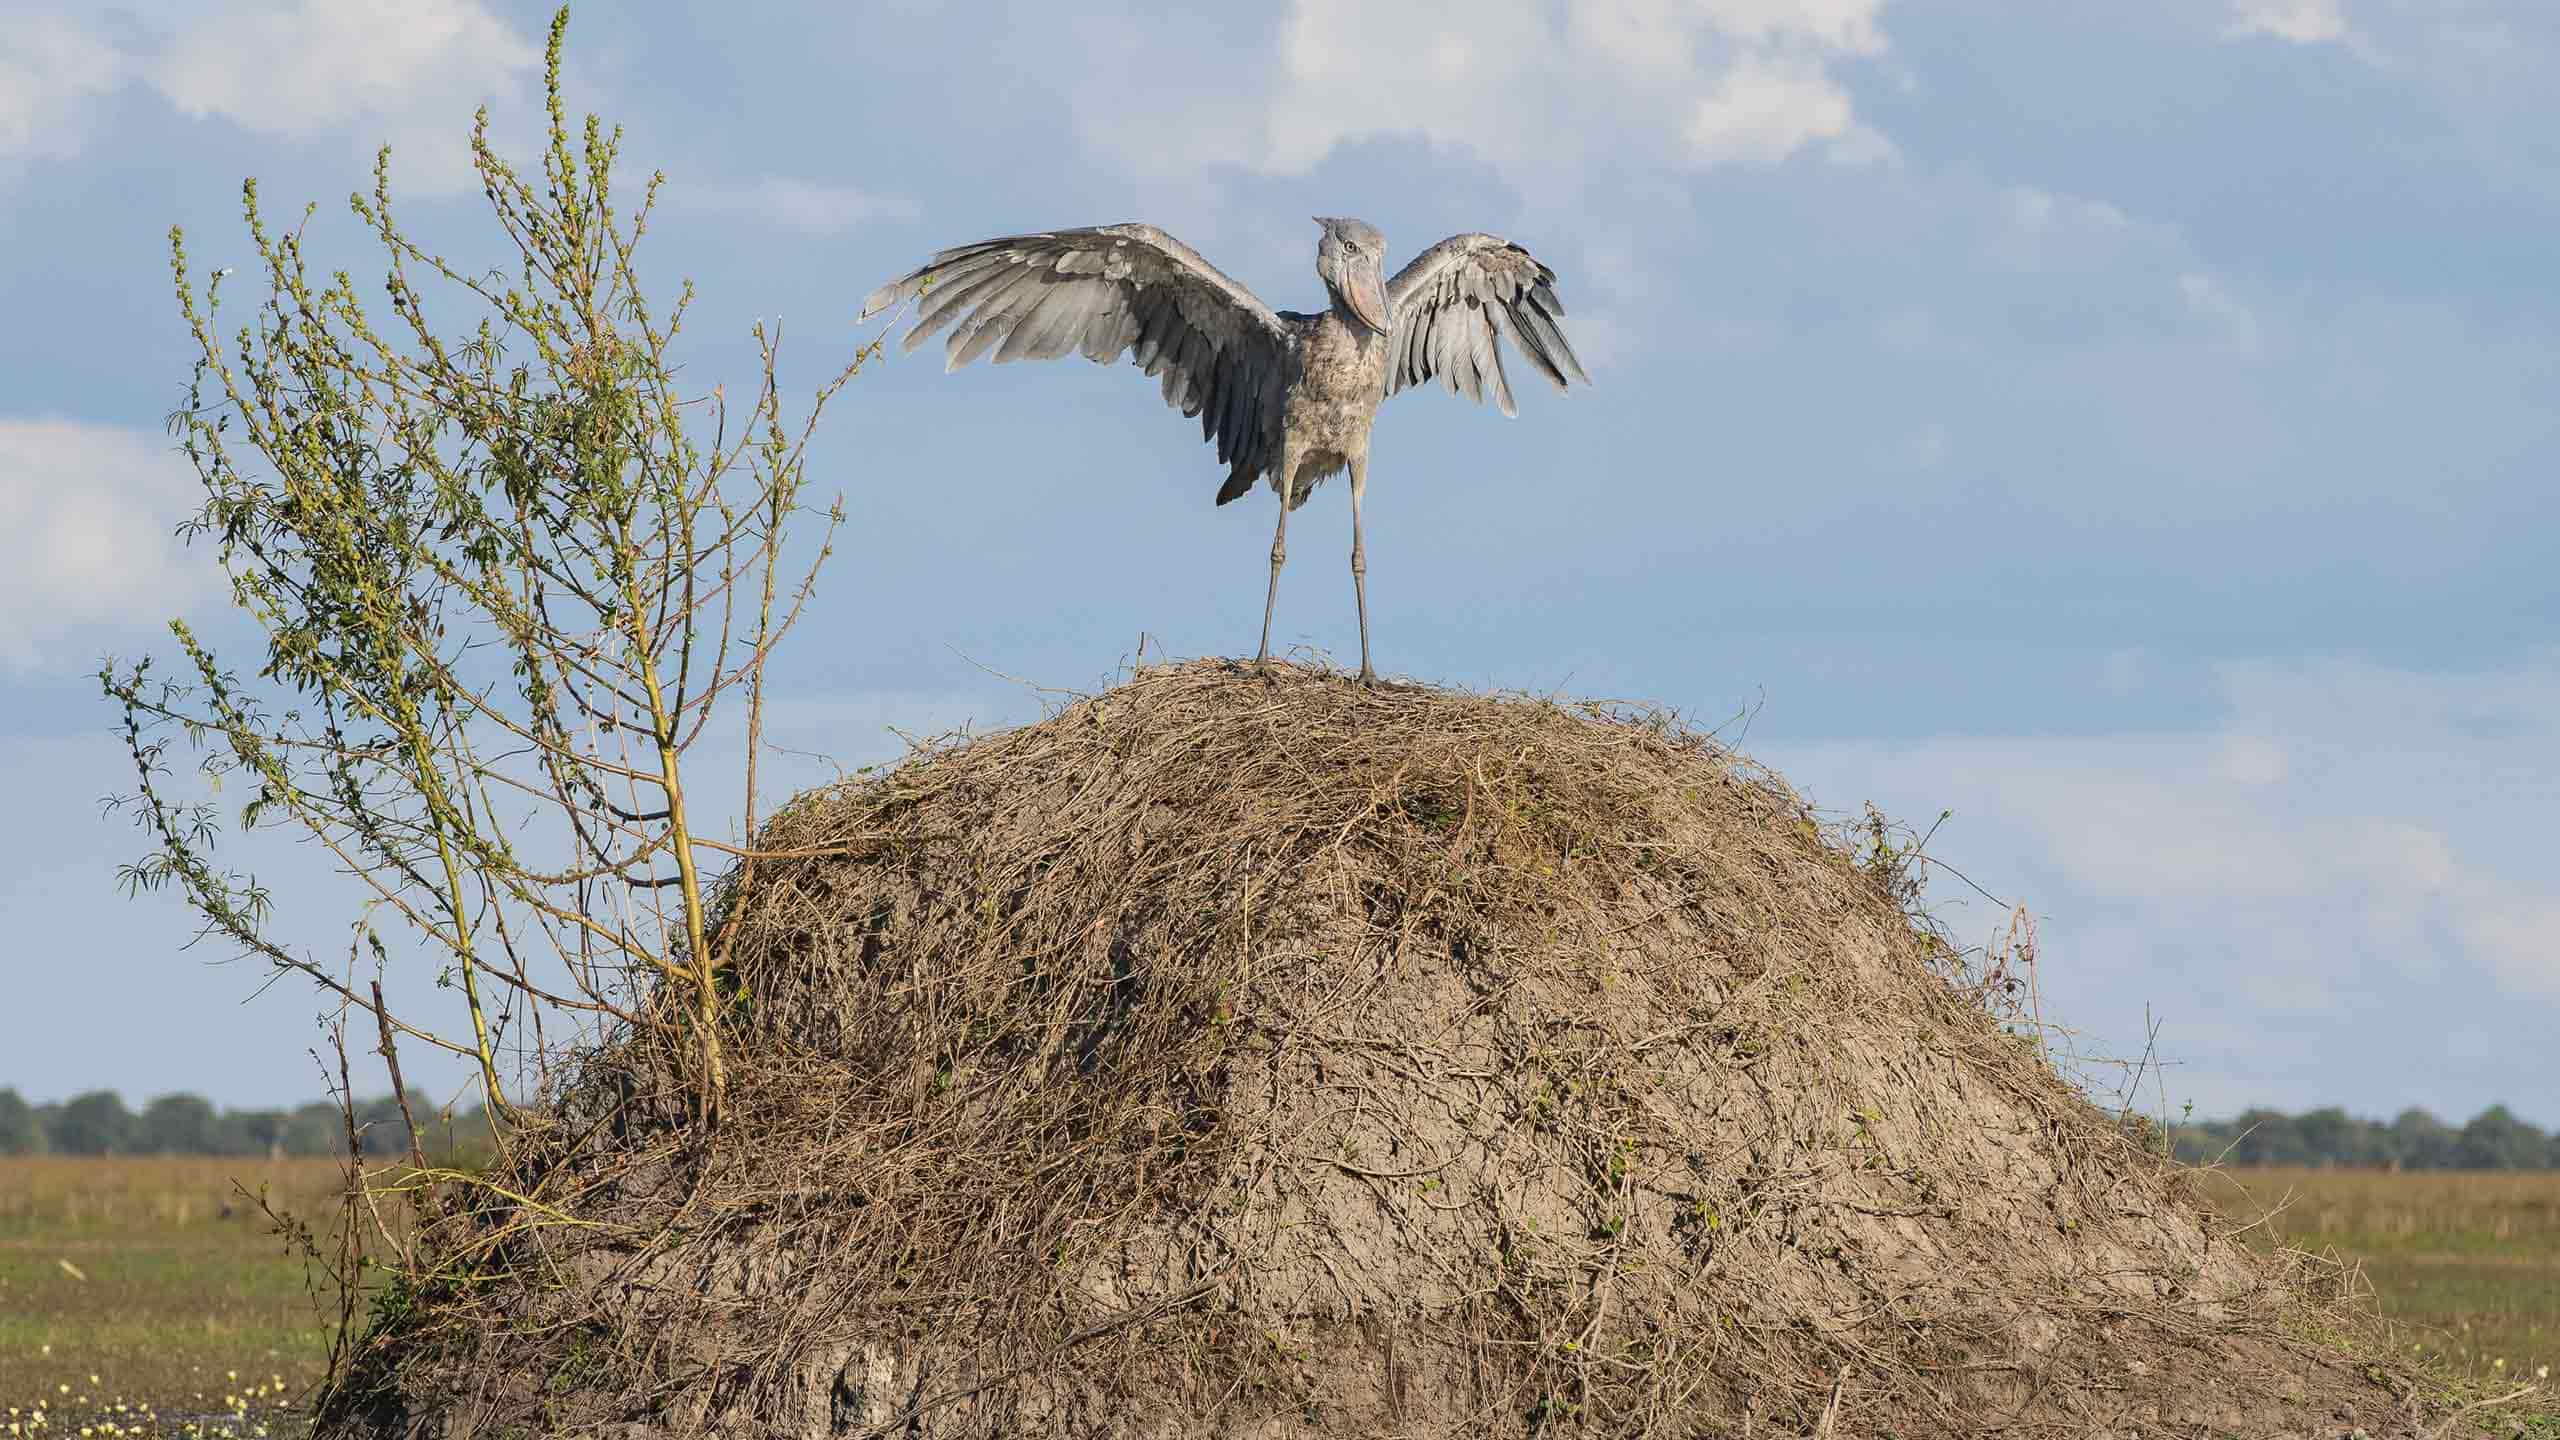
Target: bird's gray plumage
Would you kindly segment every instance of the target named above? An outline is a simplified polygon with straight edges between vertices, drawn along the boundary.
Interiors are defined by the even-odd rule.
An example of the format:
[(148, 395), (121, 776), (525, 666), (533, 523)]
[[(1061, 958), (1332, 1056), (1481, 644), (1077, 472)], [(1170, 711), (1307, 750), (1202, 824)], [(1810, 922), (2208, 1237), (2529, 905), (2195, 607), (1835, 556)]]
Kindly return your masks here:
[(1124, 224), (1007, 236), (949, 249), (865, 298), (859, 320), (911, 301), (918, 307), (906, 351), (948, 328), (947, 369), (990, 355), (995, 363), (1078, 354), (1098, 363), (1115, 364), (1124, 354), (1160, 384), (1166, 402), (1196, 418), (1230, 472), (1215, 498), (1222, 506), (1264, 480), (1282, 498), (1264, 626), (1264, 657), (1289, 513), (1335, 471), (1350, 471), (1354, 523), (1353, 568), (1361, 615), (1362, 679), (1370, 679), (1360, 512), (1371, 423), (1384, 396), (1437, 379), (1453, 392), (1482, 402), (1488, 391), (1505, 416), (1517, 413), (1501, 355), (1505, 337), (1557, 388), (1589, 380), (1564, 335), (1554, 273), (1521, 247), (1489, 234), (1458, 234), (1426, 250), (1388, 281), (1383, 272), (1383, 235), (1359, 220), (1320, 217), (1317, 269), (1333, 303), (1317, 313), (1275, 312), (1183, 243), (1150, 225)]
[(1506, 335), (1537, 370), (1561, 391), (1570, 381), (1590, 382), (1561, 331), (1563, 308), (1554, 291), (1555, 275), (1524, 249), (1497, 236), (1479, 233), (1449, 237), (1409, 262), (1387, 285), (1395, 322), (1389, 338), (1388, 394), (1439, 378), (1451, 392), (1482, 402), (1488, 380), (1498, 407), (1506, 416), (1517, 415), (1496, 339)]
[(916, 270), (867, 296), (859, 319), (916, 299), (916, 322), (902, 344), (909, 353), (947, 327), (947, 369), (955, 370), (992, 351), (994, 363), (1080, 354), (1098, 363), (1113, 364), (1125, 353), (1160, 384), (1167, 404), (1202, 421), (1203, 435), (1237, 474), (1260, 474), (1274, 465), (1278, 407), (1295, 341), (1280, 317), (1187, 246), (1149, 225), (1125, 224), (1003, 237), (941, 251)]

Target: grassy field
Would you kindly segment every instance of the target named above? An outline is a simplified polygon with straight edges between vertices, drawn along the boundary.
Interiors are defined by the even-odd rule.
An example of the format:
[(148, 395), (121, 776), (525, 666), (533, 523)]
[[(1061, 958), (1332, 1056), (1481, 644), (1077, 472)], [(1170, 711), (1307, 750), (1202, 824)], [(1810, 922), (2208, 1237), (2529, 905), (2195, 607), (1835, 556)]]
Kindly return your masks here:
[[(286, 1435), (293, 1427), (286, 1409), (321, 1375), (331, 1314), (307, 1291), (303, 1265), (233, 1184), (268, 1188), (278, 1208), (325, 1222), (340, 1181), (334, 1160), (0, 1159), (0, 1434), (193, 1434)], [(2262, 1221), (2252, 1236), (2359, 1261), (2386, 1316), (2408, 1328), (2399, 1342), (2494, 1391), (2512, 1388), (2560, 1370), (2560, 1173), (2406, 1173), (2263, 1169), (2220, 1172), (2205, 1187), (2236, 1220)]]
[(2265, 1220), (2253, 1237), (2359, 1263), (2385, 1316), (2406, 1329), (2399, 1343), (2494, 1391), (2540, 1381), (2546, 1406), (2553, 1375), (2560, 1374), (2560, 1172), (2419, 1172), (2260, 1168), (2231, 1170), (2207, 1179), (2206, 1188), (2227, 1213), (2242, 1221)]
[(306, 1288), (304, 1269), (256, 1205), (233, 1188), (235, 1180), (255, 1195), (263, 1184), (276, 1207), (326, 1224), (341, 1179), (335, 1160), (14, 1157), (0, 1160), (0, 1434), (187, 1433), (283, 1434), (290, 1426), (284, 1408), (318, 1379), (325, 1363), (328, 1319)]

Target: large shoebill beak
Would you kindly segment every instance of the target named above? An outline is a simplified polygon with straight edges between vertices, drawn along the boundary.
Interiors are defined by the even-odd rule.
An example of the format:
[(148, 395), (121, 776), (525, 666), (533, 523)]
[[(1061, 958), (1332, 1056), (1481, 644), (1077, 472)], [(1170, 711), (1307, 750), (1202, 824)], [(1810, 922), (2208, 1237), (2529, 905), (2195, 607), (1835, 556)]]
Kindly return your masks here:
[(1373, 332), (1384, 335), (1389, 329), (1388, 307), (1380, 274), (1375, 268), (1361, 267), (1348, 275), (1343, 298), (1355, 315)]
[[(1372, 267), (1354, 267), (1351, 273), (1341, 277), (1340, 292), (1344, 301), (1360, 321), (1374, 333), (1384, 335), (1389, 330), (1389, 312), (1380, 271)], [(1330, 232), (1338, 222), (1335, 217), (1315, 216), (1312, 221)]]

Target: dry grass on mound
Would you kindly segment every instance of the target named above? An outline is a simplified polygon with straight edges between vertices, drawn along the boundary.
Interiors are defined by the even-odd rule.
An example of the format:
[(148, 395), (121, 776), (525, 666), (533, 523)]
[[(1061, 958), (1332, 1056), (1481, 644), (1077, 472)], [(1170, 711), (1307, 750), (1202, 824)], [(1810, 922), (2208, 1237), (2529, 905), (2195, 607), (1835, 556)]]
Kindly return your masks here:
[(805, 794), (771, 821), (754, 881), (724, 898), (736, 935), (730, 1109), (716, 1138), (683, 1124), (681, 1056), (633, 1040), (595, 1055), (516, 1178), (549, 1209), (487, 1208), (446, 1225), (447, 1273), (381, 1329), (332, 1427), (845, 1434), (1347, 1436), (2098, 1433), (2302, 1430), (2398, 1415), (2389, 1378), (2287, 1336), (2323, 1313), (2226, 1235), (2185, 1184), (1997, 1021), (1949, 948), (1909, 914), (1910, 882), (1888, 850), (1860, 864), (1777, 779), (1659, 716), (1421, 689), (1366, 689), (1290, 666), (1268, 679), (1207, 662), (1145, 671), (1034, 726), (922, 754), (882, 776)]

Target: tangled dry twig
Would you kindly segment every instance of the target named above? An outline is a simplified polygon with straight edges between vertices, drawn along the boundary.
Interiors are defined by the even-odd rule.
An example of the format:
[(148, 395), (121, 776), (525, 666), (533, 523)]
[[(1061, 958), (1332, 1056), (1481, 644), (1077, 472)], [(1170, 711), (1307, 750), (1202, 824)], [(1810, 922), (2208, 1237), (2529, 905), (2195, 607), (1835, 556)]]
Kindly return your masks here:
[(1151, 669), (1027, 728), (921, 754), (883, 776), (802, 795), (765, 827), (754, 883), (720, 897), (735, 1072), (718, 1134), (688, 1123), (681, 1044), (644, 1033), (598, 1051), (520, 1147), (522, 1207), (487, 1202), (442, 1224), (452, 1280), (409, 1298), (327, 1418), (344, 1432), (430, 1426), (921, 1435), (1688, 1435), (1751, 1422), (1854, 1433), (2089, 1433), (2390, 1409), (2396, 1397), (2286, 1330), (2306, 1294), (2228, 1239), (2182, 1179), (2064, 1081), (1906, 902), (1911, 878), (1861, 864), (1780, 781), (1665, 717), (1625, 709), (1352, 685), (1310, 668), (1264, 680), (1205, 662)]

